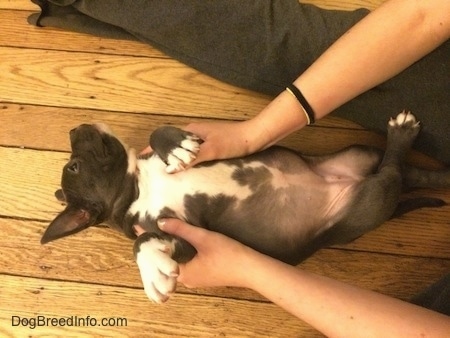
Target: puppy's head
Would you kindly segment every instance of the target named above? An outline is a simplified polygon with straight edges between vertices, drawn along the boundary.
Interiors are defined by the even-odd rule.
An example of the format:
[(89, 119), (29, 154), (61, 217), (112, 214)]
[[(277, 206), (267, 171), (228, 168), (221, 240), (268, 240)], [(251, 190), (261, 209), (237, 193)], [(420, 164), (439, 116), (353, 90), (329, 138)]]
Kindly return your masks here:
[(121, 192), (127, 171), (128, 161), (127, 151), (124, 146), (110, 131), (105, 125), (90, 125), (84, 124), (70, 131), (70, 138), (72, 153), (70, 159), (63, 169), (61, 187), (55, 194), (58, 199), (66, 202), (67, 206), (51, 223), (46, 230), (41, 240), (42, 244), (80, 231), (92, 225), (99, 224), (112, 216), (114, 204)]

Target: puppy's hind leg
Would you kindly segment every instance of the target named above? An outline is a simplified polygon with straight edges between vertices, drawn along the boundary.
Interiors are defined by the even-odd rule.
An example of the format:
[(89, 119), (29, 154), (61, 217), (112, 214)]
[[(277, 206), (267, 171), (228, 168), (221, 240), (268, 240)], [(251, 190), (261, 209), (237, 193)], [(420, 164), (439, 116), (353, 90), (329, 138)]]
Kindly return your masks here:
[(415, 116), (409, 112), (404, 111), (395, 118), (391, 118), (388, 124), (387, 146), (381, 165), (380, 163), (379, 173), (386, 168), (395, 168), (396, 174), (400, 174), (400, 167), (403, 163), (406, 156), (419, 132), (420, 128), (419, 129), (420, 122), (416, 121)]
[(407, 153), (419, 131), (419, 124), (411, 113), (405, 112), (401, 112), (396, 118), (392, 118), (388, 124), (388, 136), (385, 154), (376, 174), (369, 176), (357, 186), (357, 190), (352, 203), (349, 204), (346, 214), (334, 227), (329, 230), (326, 236), (328, 244), (341, 243), (348, 242), (360, 236), (378, 226), (391, 217), (396, 209), (402, 189), (402, 165)]

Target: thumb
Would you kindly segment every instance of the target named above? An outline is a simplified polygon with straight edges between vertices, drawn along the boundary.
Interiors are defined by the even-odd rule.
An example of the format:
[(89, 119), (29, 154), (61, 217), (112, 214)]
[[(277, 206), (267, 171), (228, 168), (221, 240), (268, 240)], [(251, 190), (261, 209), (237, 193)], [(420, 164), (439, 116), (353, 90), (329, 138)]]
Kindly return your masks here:
[(200, 238), (205, 234), (205, 230), (196, 226), (191, 225), (178, 219), (172, 218), (159, 219), (157, 223), (159, 228), (163, 231), (170, 234), (178, 236), (182, 238), (194, 246), (202, 241)]

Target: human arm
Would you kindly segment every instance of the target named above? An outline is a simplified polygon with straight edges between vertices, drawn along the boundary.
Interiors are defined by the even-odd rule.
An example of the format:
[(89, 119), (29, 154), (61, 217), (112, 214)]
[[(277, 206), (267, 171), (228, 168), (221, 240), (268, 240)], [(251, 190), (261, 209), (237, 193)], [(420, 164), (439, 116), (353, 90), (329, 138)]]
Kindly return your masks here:
[(446, 336), (450, 330), (450, 318), (417, 306), (370, 291), (359, 288), (288, 265), (257, 252), (220, 234), (195, 227), (174, 219), (167, 219), (160, 227), (165, 231), (179, 236), (190, 242), (199, 251), (192, 261), (180, 266), (179, 281), (189, 287), (233, 286), (253, 289), (286, 310), (330, 337), (368, 337), (372, 336), (395, 337), (405, 336), (440, 337)]
[[(302, 74), (293, 82), (303, 93), (315, 112), (316, 118), (320, 119), (351, 99), (396, 75), (436, 48), (448, 39), (450, 34), (450, 2), (446, 0), (414, 1), (407, 0), (390, 0), (369, 14), (340, 38)], [(294, 97), (284, 90), (256, 116), (249, 120), (235, 123), (217, 124), (200, 123), (190, 125), (187, 129), (197, 134), (205, 140), (195, 164), (207, 160), (242, 156), (265, 148), (306, 125), (306, 119), (301, 107)]]

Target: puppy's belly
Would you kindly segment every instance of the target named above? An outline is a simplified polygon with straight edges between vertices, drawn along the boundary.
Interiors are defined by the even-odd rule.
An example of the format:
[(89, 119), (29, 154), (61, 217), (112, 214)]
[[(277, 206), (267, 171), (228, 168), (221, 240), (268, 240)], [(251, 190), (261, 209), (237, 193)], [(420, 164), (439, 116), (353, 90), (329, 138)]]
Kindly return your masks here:
[(193, 168), (176, 174), (167, 174), (163, 163), (155, 156), (139, 163), (140, 176), (139, 183), (140, 196), (129, 211), (134, 214), (139, 212), (140, 217), (150, 216), (154, 219), (160, 217), (162, 212), (169, 210), (176, 217), (226, 234), (234, 238), (253, 237), (257, 241), (258, 236), (265, 237), (273, 236), (288, 241), (301, 241), (315, 236), (334, 224), (341, 211), (352, 197), (352, 182), (329, 182), (312, 171), (299, 158), (294, 171), (284, 172), (274, 166), (268, 166), (258, 161), (245, 162), (238, 166), (222, 162), (218, 162), (213, 165)]
[(186, 215), (191, 223), (201, 225), (224, 234), (261, 251), (276, 257), (286, 254), (290, 256), (317, 236), (337, 223), (353, 195), (353, 184), (347, 182), (340, 184), (329, 184), (319, 177), (306, 173), (289, 177), (288, 182), (274, 184), (270, 181), (260, 184), (246, 199), (241, 199), (230, 197), (224, 195), (208, 196), (201, 194), (195, 194), (186, 199)]

